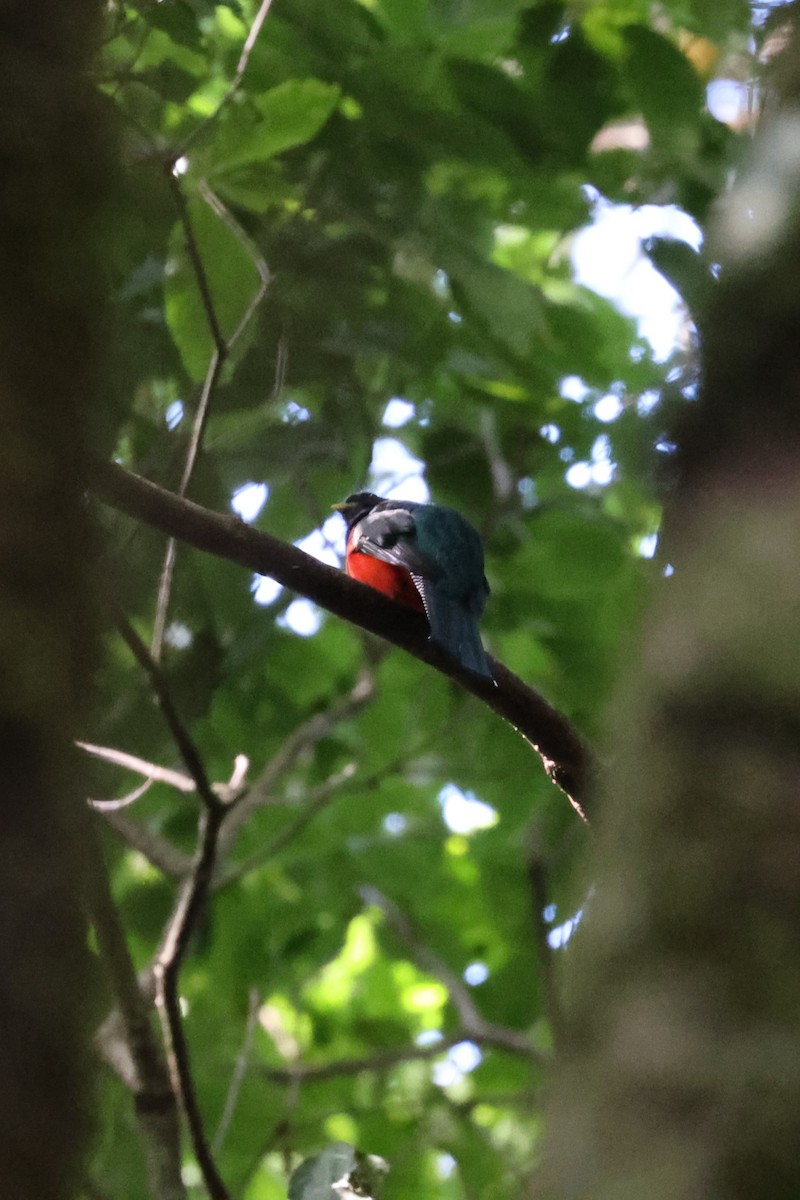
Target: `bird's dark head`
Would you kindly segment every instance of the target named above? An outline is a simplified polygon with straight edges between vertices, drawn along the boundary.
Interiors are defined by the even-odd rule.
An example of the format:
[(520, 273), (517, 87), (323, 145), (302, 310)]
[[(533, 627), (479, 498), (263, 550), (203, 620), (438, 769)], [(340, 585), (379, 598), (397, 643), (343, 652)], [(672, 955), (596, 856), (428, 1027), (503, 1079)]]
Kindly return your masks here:
[(349, 528), (354, 525), (371, 511), (378, 504), (382, 502), (382, 498), (370, 492), (358, 492), (347, 497), (343, 502), (336, 503), (331, 507), (342, 514)]

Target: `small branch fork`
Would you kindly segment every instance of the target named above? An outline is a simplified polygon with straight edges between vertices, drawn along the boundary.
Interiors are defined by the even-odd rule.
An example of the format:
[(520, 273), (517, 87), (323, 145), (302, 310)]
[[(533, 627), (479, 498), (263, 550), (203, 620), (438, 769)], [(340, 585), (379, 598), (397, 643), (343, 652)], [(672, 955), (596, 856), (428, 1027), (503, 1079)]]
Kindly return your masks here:
[[(187, 773), (170, 770), (112, 748), (81, 743), (82, 748), (94, 756), (145, 776), (146, 787), (157, 778), (183, 792), (196, 791), (202, 803), (197, 849), (189, 864), (169, 842), (155, 854), (140, 841), (141, 826), (131, 841), (166, 869), (181, 876), (177, 898), (154, 960), (151, 973), (174, 1097), (180, 1097), (196, 1158), (211, 1200), (228, 1200), (228, 1194), (215, 1163), (214, 1152), (207, 1137), (193, 1081), (189, 1049), (180, 1013), (179, 980), (181, 967), (200, 916), (208, 900), (221, 847), (220, 832), (247, 792), (243, 780), (249, 761), (238, 755), (230, 781), (224, 785), (212, 785), (198, 750), (178, 714), (160, 668), (132, 625), (119, 612), (115, 618), (122, 638), (150, 681), (151, 688), (183, 761)], [(129, 1054), (136, 1064), (136, 1072), (127, 1071), (128, 1081), (135, 1082), (147, 1069), (140, 1029), (145, 1003), (132, 970), (119, 971), (124, 939), (117, 921), (114, 925), (106, 879), (105, 890), (97, 893), (104, 902), (95, 904), (97, 930), (108, 951)], [(362, 673), (348, 696), (321, 720), (305, 722), (270, 761), (254, 787), (253, 801), (243, 813), (246, 818), (257, 807), (269, 802), (279, 779), (306, 749), (326, 735), (334, 725), (366, 704), (375, 692), (371, 669)], [(295, 836), (353, 773), (348, 768), (320, 787), (281, 841), (281, 845)], [(103, 805), (104, 817), (117, 827), (129, 818), (118, 812), (118, 801)], [(224, 1136), (240, 1082), (234, 1080), (217, 1140)], [(174, 1188), (156, 1194), (182, 1200), (183, 1192)], [(162, 1155), (174, 1172), (175, 1152)], [(158, 1144), (163, 1147), (166, 1135), (162, 1132)]]
[[(181, 497), (187, 494), (202, 445), (212, 400), (224, 366), (234, 346), (249, 324), (266, 293), (270, 280), (267, 264), (255, 245), (219, 198), (203, 180), (197, 189), (201, 199), (229, 229), (245, 249), (258, 275), (258, 286), (246, 306), (238, 325), (229, 337), (225, 337), (215, 305), (211, 286), (194, 229), (188, 202), (175, 171), (175, 157), (167, 165), (168, 179), (184, 233), (187, 252), (208, 324), (213, 348), (195, 414), (178, 492)], [(160, 577), (151, 645), (152, 656), (157, 663), (162, 654), (177, 555), (177, 540), (169, 538)], [(265, 3), (257, 16), (247, 40), (229, 96), (238, 88), (251, 51), (270, 6)]]
[(126, 644), (149, 678), (153, 692), (203, 806), (198, 831), (198, 845), (190, 870), (180, 885), (176, 902), (153, 963), (156, 1007), (160, 1017), (173, 1089), (182, 1102), (195, 1155), (211, 1200), (228, 1200), (228, 1193), (218, 1171), (205, 1131), (193, 1081), (188, 1045), (181, 1018), (179, 992), (180, 971), (190, 940), (209, 895), (216, 861), (219, 832), (230, 805), (212, 788), (199, 752), (178, 715), (159, 667), (138, 634), (122, 615), (117, 614), (117, 625)]
[(284, 1067), (260, 1067), (260, 1074), (271, 1081), (288, 1085), (319, 1082), (338, 1077), (355, 1075), (370, 1071), (385, 1072), (404, 1062), (435, 1058), (459, 1043), (469, 1041), (481, 1046), (498, 1049), (527, 1060), (534, 1066), (545, 1068), (549, 1065), (548, 1057), (536, 1048), (524, 1032), (487, 1021), (480, 1013), (468, 989), (458, 975), (421, 939), (409, 917), (391, 900), (373, 886), (362, 886), (360, 895), (364, 904), (378, 908), (384, 915), (390, 928), (409, 951), (414, 961), (425, 971), (444, 985), (459, 1019), (459, 1028), (433, 1044), (399, 1047), (371, 1056), (317, 1064), (296, 1062)]
[(228, 1200), (228, 1193), (218, 1171), (205, 1131), (193, 1080), (188, 1044), (181, 1017), (178, 985), (181, 966), (191, 937), (208, 896), (216, 858), (217, 840), (226, 809), (222, 802), (215, 800), (213, 808), (205, 808), (200, 823), (198, 849), (192, 871), (180, 888), (177, 901), (153, 965), (157, 1009), (160, 1015), (174, 1091), (181, 1097), (197, 1162), (212, 1200)]
[[(367, 703), (375, 690), (371, 670), (362, 674), (347, 697), (320, 723), (318, 716), (302, 724), (267, 765), (253, 787), (252, 803), (244, 805), (247, 760), (239, 755), (229, 784), (212, 786), (198, 750), (177, 713), (161, 670), (130, 623), (119, 614), (116, 621), (127, 646), (150, 680), (151, 687), (181, 755), (187, 774), (167, 769), (112, 748), (81, 744), (88, 753), (145, 776), (147, 782), (157, 779), (185, 792), (196, 791), (203, 802), (195, 857), (190, 863), (169, 843), (172, 858), (161, 847), (150, 859), (181, 878), (177, 899), (152, 966), (151, 978), (165, 1043), (173, 1095), (179, 1098), (185, 1113), (194, 1152), (211, 1200), (229, 1200), (203, 1122), (193, 1080), (189, 1049), (181, 1017), (179, 993), (180, 970), (199, 919), (213, 886), (230, 882), (223, 877), (215, 881), (215, 867), (223, 845), (230, 846), (237, 824), (228, 839), (227, 822), (241, 809), (247, 817), (256, 807), (271, 803), (279, 780), (309, 745), (327, 735), (331, 727)], [(408, 918), (379, 890), (366, 886), (361, 893), (364, 902), (380, 908), (394, 932), (407, 945), (420, 965), (446, 986), (459, 1019), (460, 1030), (432, 1047), (407, 1047), (369, 1058), (319, 1065), (298, 1064), (265, 1074), (290, 1085), (368, 1070), (384, 1070), (407, 1059), (434, 1057), (463, 1039), (500, 1049), (540, 1064), (545, 1060), (523, 1032), (485, 1021), (460, 978), (421, 941)], [(140, 1066), (142, 1010), (146, 1007), (130, 965), (115, 982), (128, 1045), (140, 1075), (149, 1068)], [(314, 791), (303, 811), (269, 849), (270, 856), (300, 832), (344, 782), (353, 780), (354, 764), (349, 764)], [(116, 976), (125, 938), (108, 914), (114, 910), (106, 903), (96, 906), (100, 939), (114, 951), (110, 968)], [(256, 1017), (252, 1014), (256, 1003), (252, 997), (245, 1042), (215, 1143), (222, 1138), (241, 1083)], [(173, 1176), (173, 1190), (156, 1194), (183, 1199), (173, 1143), (162, 1128), (152, 1135), (162, 1154), (161, 1173), (169, 1169)], [(115, 826), (130, 819), (113, 809), (103, 815)], [(138, 835), (130, 841), (147, 854), (148, 848), (137, 843)], [(152, 1068), (147, 1078), (158, 1079)]]

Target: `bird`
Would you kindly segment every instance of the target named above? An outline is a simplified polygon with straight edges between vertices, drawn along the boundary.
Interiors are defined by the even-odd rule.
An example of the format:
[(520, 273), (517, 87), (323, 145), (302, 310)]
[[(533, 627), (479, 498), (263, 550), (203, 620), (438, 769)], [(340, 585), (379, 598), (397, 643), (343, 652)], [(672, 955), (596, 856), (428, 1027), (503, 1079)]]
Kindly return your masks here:
[(394, 600), (426, 614), (433, 641), (474, 674), (492, 678), (492, 674), (477, 626), (490, 592), (484, 572), (484, 558), (481, 538), (471, 524), (455, 510), (443, 505), (384, 498), (370, 492), (356, 492), (332, 507), (341, 513), (347, 524), (346, 569), (349, 576), (374, 588)]

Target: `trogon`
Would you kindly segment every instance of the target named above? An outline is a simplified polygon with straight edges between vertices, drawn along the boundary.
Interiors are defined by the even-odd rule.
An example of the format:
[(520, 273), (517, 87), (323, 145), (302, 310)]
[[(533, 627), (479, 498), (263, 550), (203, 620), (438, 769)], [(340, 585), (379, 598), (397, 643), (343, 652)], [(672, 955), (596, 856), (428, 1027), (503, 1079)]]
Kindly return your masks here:
[(347, 524), (346, 565), (348, 575), (378, 590), (393, 599), (427, 614), (432, 640), (471, 671), (491, 678), (491, 670), (478, 633), (478, 622), (490, 592), (485, 576), (483, 549), (479, 534), (458, 512), (446, 506), (382, 498), (370, 492), (358, 492), (332, 507), (341, 512)]

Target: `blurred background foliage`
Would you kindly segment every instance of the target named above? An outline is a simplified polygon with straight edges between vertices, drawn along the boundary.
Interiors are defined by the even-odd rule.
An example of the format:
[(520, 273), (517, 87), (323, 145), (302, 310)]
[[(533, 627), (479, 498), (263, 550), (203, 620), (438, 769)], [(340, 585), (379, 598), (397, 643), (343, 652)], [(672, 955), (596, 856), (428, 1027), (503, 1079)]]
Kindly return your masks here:
[[(483, 626), (487, 647), (599, 743), (605, 706), (648, 591), (669, 568), (654, 552), (669, 464), (671, 410), (691, 402), (693, 333), (686, 321), (665, 360), (614, 303), (576, 282), (572, 254), (577, 233), (612, 205), (677, 207), (701, 228), (740, 155), (750, 117), (746, 103), (725, 122), (708, 111), (709, 87), (726, 80), (743, 95), (769, 28), (770, 6), (696, 0), (529, 4), (501, 0), (275, 0), (245, 61), (241, 54), (259, 7), (253, 0), (111, 0), (98, 77), (123, 148), (112, 208), (109, 395), (96, 440), (128, 468), (178, 489), (216, 345), (221, 346), (188, 495), (338, 563), (342, 531), (329, 506), (360, 486), (454, 505), (483, 532), (492, 594)], [(177, 704), (215, 781), (228, 780), (237, 754), (249, 758), (250, 808), (219, 863), (218, 888), (182, 974), (181, 991), (201, 1107), (212, 1136), (228, 1106), (216, 1159), (233, 1195), (248, 1200), (285, 1198), (288, 1169), (329, 1142), (347, 1141), (390, 1162), (385, 1196), (491, 1200), (515, 1195), (536, 1156), (543, 1065), (553, 1050), (553, 984), (564, 949), (543, 950), (540, 923), (556, 948), (582, 900), (570, 880), (584, 832), (521, 738), (445, 678), (233, 566), (179, 546), (161, 658)], [(105, 836), (113, 889), (138, 968), (150, 962), (177, 889), (157, 851), (193, 851), (197, 800), (156, 783)], [(110, 631), (89, 740), (168, 767), (180, 765), (142, 672)], [(151, 637), (165, 546), (154, 532), (103, 511), (107, 585), (146, 641)], [(102, 1119), (91, 1176), (98, 1194), (130, 1200), (148, 1195), (130, 1095), (110, 1070), (102, 1079)], [(470, 1002), (486, 1025), (531, 1038), (532, 1055), (495, 1043), (463, 1015)], [(109, 799), (134, 785), (118, 766), (95, 762), (95, 795)], [(524, 863), (534, 837), (547, 893), (533, 895)], [(201, 1195), (198, 1172), (187, 1151), (186, 1184)], [(311, 1075), (288, 1083), (286, 1071), (302, 1065)]]

